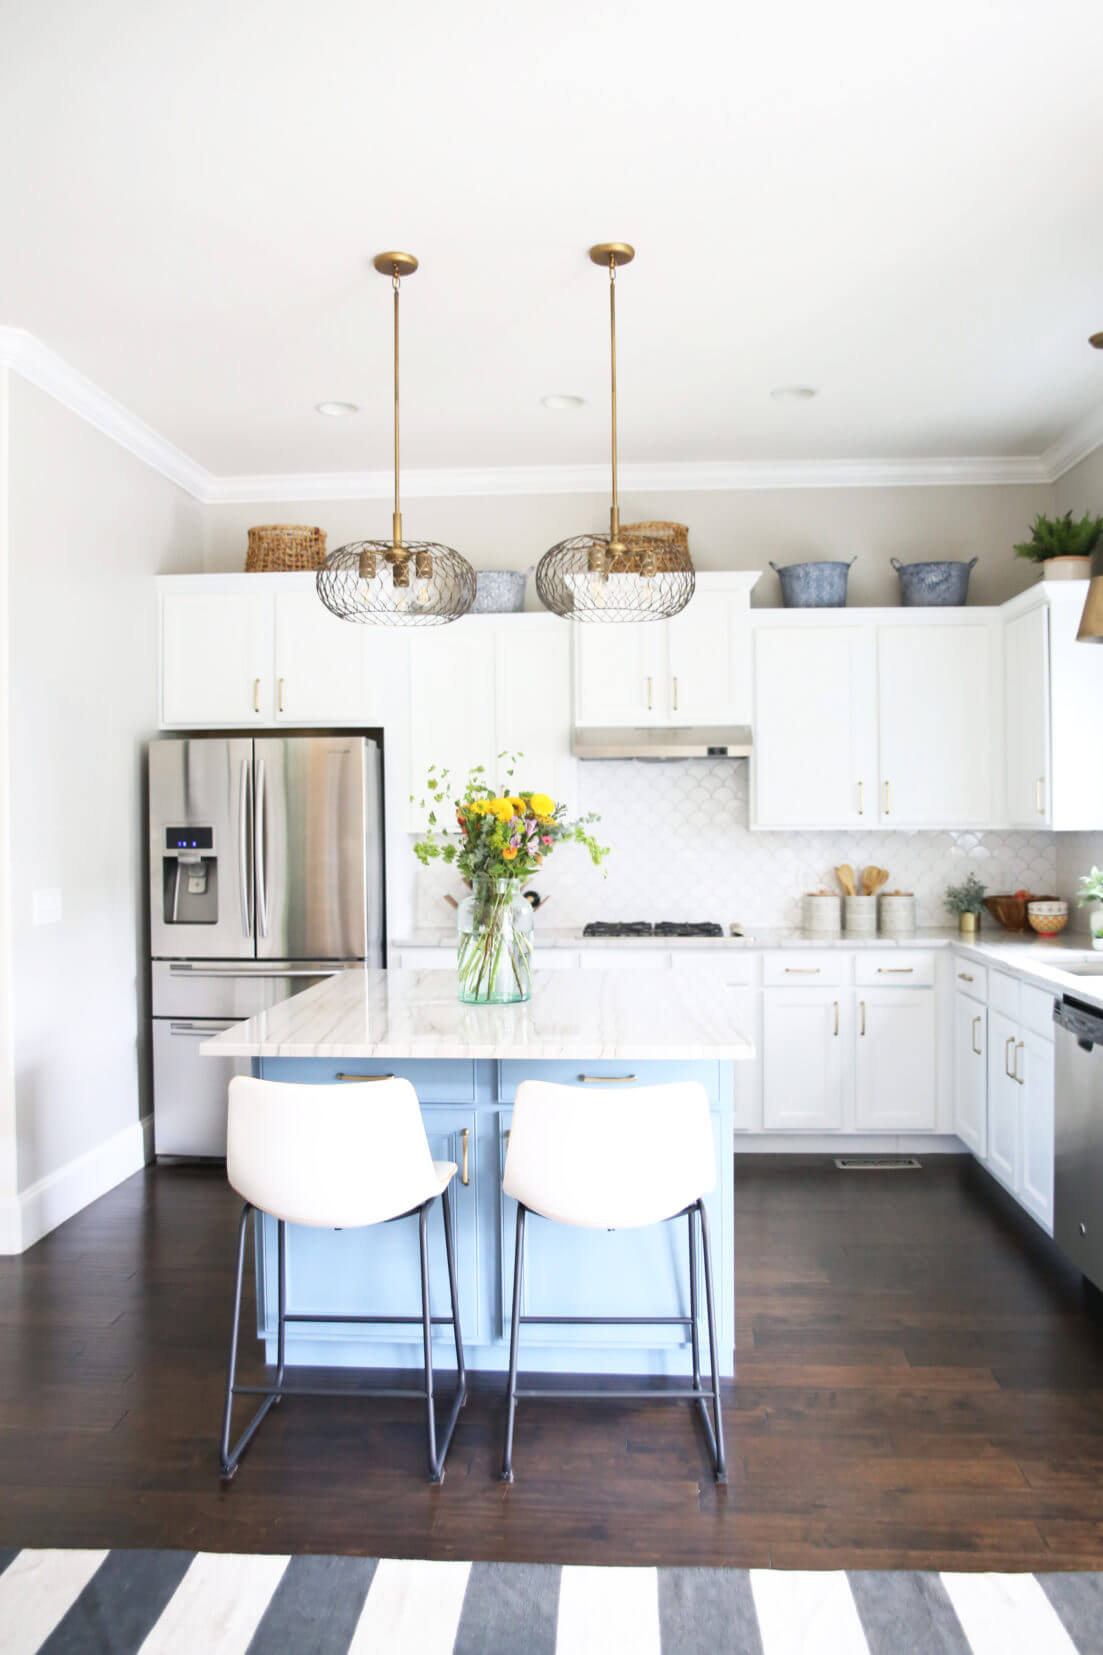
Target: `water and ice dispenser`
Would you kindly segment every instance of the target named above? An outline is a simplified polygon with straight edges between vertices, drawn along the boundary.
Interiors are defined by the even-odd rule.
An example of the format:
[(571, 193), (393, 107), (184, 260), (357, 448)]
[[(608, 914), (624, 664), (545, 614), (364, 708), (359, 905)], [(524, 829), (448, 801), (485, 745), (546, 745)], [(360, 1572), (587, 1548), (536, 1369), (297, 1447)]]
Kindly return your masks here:
[(218, 861), (213, 826), (207, 825), (166, 828), (162, 864), (163, 921), (167, 925), (218, 924)]

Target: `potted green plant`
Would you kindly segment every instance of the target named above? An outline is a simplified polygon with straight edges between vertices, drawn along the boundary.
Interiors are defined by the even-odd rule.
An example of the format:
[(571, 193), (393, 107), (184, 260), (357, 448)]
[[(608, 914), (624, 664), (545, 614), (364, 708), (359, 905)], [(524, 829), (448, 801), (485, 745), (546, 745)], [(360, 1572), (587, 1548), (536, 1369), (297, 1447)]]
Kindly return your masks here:
[(1015, 545), (1015, 555), (1041, 565), (1042, 579), (1090, 579), (1092, 554), (1103, 536), (1103, 517), (1087, 513), (1076, 522), (1069, 511), (1060, 516), (1052, 519), (1040, 513), (1036, 516), (1032, 526), (1030, 540)]
[(986, 888), (971, 872), (962, 885), (952, 885), (947, 888), (945, 900), (947, 907), (958, 916), (959, 931), (966, 935), (978, 932)]
[(1103, 870), (1093, 865), (1089, 874), (1080, 877), (1079, 906), (1089, 908), (1088, 917), (1093, 949), (1103, 950)]

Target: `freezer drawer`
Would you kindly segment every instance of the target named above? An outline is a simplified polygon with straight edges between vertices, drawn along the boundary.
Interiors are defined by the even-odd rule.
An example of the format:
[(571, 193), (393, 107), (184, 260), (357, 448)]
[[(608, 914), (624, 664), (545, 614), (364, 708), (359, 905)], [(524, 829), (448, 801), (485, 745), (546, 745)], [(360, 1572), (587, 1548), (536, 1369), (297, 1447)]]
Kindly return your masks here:
[(232, 1076), (251, 1073), (251, 1059), (200, 1057), (198, 1049), (203, 1040), (231, 1026), (233, 1019), (158, 1019), (153, 1020), (154, 1114), (154, 1137), (156, 1155), (225, 1158), (227, 1134), (227, 1091)]
[(241, 1021), (350, 967), (360, 968), (360, 961), (304, 961), (286, 962), (178, 961), (156, 960), (152, 967), (152, 1013), (154, 1017), (213, 1018)]

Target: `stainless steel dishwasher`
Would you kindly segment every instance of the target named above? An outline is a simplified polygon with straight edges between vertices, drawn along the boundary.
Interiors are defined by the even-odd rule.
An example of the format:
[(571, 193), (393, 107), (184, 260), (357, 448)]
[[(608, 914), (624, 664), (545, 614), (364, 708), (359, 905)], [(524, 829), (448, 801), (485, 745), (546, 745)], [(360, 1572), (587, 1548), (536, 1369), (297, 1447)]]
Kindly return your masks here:
[(1056, 1061), (1055, 1086), (1055, 1140), (1054, 1239), (1070, 1259), (1097, 1288), (1103, 1289), (1103, 1011), (1067, 995), (1054, 1005)]

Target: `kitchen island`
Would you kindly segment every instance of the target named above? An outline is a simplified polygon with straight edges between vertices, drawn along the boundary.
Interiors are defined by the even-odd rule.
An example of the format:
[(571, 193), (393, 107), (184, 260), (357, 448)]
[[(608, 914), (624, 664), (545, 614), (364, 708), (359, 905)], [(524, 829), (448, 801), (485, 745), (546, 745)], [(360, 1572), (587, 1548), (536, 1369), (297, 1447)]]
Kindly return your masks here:
[[(732, 1374), (734, 1346), (733, 1065), (755, 1054), (735, 1022), (730, 994), (714, 977), (656, 971), (538, 972), (532, 1001), (512, 1006), (461, 1005), (454, 971), (348, 971), (215, 1036), (200, 1048), (204, 1055), (250, 1059), (253, 1073), (269, 1080), (362, 1086), (365, 1109), (371, 1109), (371, 1078), (392, 1074), (408, 1078), (418, 1092), (433, 1158), (455, 1162), (453, 1225), (464, 1341), (470, 1368), (499, 1371), (507, 1367), (514, 1205), (501, 1190), (515, 1089), (527, 1077), (601, 1090), (692, 1079), (703, 1084), (709, 1099), (717, 1152), (717, 1187), (706, 1200), (712, 1235), (722, 1373)], [(523, 1308), (546, 1315), (688, 1315), (689, 1278), (684, 1225), (601, 1233), (532, 1219), (524, 1265)], [(411, 1220), (339, 1233), (288, 1226), (287, 1309), (300, 1314), (411, 1314), (419, 1303), (416, 1235)], [(684, 1374), (691, 1370), (687, 1328), (567, 1327), (551, 1324), (526, 1336), (526, 1367), (550, 1372)], [(420, 1328), (313, 1324), (288, 1329), (288, 1362), (294, 1364), (360, 1367), (421, 1366)], [(257, 1218), (258, 1333), (274, 1360), (276, 1319), (275, 1222)], [(433, 1314), (446, 1311), (447, 1280), (440, 1217), (431, 1219)], [(440, 1328), (444, 1361), (451, 1330)]]

